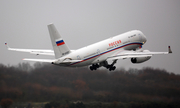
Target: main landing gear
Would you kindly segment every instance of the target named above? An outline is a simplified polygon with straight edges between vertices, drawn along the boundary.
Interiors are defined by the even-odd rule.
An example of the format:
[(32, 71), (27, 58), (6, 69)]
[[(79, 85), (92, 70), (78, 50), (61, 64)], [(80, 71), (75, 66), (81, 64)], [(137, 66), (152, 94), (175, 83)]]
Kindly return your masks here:
[(105, 68), (109, 69), (109, 71), (113, 70), (113, 72), (116, 68), (116, 66), (110, 65), (109, 65)]
[(105, 66), (108, 70), (109, 68), (109, 72), (110, 71), (114, 70), (113, 71), (116, 69), (116, 66), (113, 65), (117, 62), (117, 58), (116, 61), (115, 59), (111, 65), (108, 65), (107, 61), (106, 62), (107, 65)]
[(97, 69), (98, 68), (102, 66), (106, 67), (106, 68), (110, 70), (108, 71), (114, 71), (116, 68), (117, 67), (113, 65), (118, 61), (116, 60), (115, 59), (111, 65), (109, 65), (107, 61), (104, 61), (98, 64), (92, 64), (92, 66), (90, 66), (90, 70), (92, 71)]
[(92, 64), (94, 65), (90, 66), (90, 70), (92, 71), (97, 69), (98, 67), (99, 69), (99, 65), (97, 64)]

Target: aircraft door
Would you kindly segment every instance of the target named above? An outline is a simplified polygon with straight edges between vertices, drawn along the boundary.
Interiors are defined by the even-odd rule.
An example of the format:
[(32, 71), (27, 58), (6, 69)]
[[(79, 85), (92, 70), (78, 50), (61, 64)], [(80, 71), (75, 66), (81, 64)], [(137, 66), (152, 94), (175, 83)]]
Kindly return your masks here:
[(78, 54), (77, 59), (77, 60), (81, 60), (80, 56)]

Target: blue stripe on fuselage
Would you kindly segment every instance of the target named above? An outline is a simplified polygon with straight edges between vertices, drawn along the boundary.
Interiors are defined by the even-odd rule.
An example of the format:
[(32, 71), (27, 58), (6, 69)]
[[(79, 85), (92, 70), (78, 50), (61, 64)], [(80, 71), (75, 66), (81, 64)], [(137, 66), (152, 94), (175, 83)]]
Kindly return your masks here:
[(83, 62), (91, 59), (97, 57), (101, 55), (103, 55), (110, 52), (124, 47), (135, 44), (140, 45), (144, 45), (142, 43), (138, 42), (134, 43), (131, 43), (120, 46), (115, 48), (101, 53), (90, 57), (82, 60), (83, 61), (76, 62), (69, 65), (70, 66), (75, 65), (75, 64)]

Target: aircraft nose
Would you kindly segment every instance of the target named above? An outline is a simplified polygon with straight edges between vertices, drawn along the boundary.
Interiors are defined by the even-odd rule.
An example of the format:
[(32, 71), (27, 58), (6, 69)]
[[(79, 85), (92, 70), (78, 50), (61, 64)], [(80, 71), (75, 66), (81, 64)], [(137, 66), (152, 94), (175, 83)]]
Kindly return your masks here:
[(145, 44), (147, 40), (145, 35), (140, 31), (139, 30), (140, 42), (143, 42), (141, 43)]
[(143, 33), (142, 38), (142, 42), (145, 44), (147, 40), (145, 35)]

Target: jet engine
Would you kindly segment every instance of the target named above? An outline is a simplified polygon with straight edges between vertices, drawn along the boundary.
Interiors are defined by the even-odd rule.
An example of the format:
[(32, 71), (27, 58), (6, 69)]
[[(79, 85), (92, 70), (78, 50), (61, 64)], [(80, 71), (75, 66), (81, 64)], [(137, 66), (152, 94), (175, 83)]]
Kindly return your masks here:
[[(141, 57), (131, 58), (131, 62), (134, 63), (141, 63), (146, 61), (150, 59), (152, 55), (148, 55), (144, 57)], [(138, 52), (142, 52), (147, 53), (151, 51), (148, 50), (142, 50)]]
[(134, 63), (141, 63), (146, 61), (150, 59), (152, 57), (150, 56), (146, 56), (148, 57), (143, 57), (131, 58), (131, 62)]

